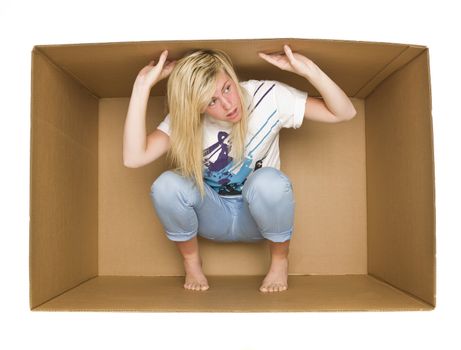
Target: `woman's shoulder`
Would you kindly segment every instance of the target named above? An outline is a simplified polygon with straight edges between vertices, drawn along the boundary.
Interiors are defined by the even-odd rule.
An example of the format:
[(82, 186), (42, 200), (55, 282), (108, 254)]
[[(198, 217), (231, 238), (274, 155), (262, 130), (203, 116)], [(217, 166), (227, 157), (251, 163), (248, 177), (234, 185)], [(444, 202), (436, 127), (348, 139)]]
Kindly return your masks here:
[(248, 90), (250, 91), (254, 91), (264, 86), (270, 86), (274, 85), (281, 84), (279, 81), (267, 79), (251, 79), (244, 81), (240, 82), (240, 85), (244, 87)]
[(240, 82), (240, 85), (247, 87), (257, 86), (264, 82), (264, 80), (250, 79), (243, 81)]
[(243, 81), (242, 80), (239, 84), (251, 95), (252, 95), (257, 91), (264, 85), (270, 83), (270, 81), (266, 80), (250, 79), (249, 80)]

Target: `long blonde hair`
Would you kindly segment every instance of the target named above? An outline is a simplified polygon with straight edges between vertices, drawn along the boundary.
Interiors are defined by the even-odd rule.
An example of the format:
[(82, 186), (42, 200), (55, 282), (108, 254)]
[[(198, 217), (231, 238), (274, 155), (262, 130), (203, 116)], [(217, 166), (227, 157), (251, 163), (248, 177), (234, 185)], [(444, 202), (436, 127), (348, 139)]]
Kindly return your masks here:
[(167, 153), (177, 167), (173, 170), (184, 176), (194, 180), (200, 192), (202, 200), (205, 195), (205, 190), (203, 178), (203, 123), (204, 111), (211, 100), (216, 88), (217, 74), (222, 70), (234, 81), (239, 95), (242, 114), (240, 121), (233, 124), (229, 143), (234, 163), (242, 161), (244, 156), (245, 137), (247, 132), (248, 114), (246, 103), (248, 96), (239, 84), (239, 80), (234, 70), (230, 57), (223, 51), (215, 49), (199, 49), (187, 54), (177, 62), (169, 77), (167, 85), (167, 99), (170, 117), (171, 147)]

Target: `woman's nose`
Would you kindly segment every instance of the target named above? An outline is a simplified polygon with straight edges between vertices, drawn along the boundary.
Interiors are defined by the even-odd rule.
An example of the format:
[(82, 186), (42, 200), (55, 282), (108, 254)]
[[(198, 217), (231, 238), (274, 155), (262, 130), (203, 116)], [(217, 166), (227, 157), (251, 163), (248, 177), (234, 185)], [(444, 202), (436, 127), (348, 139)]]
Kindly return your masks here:
[(230, 108), (231, 108), (231, 103), (225, 98), (222, 99), (223, 106), (226, 110)]

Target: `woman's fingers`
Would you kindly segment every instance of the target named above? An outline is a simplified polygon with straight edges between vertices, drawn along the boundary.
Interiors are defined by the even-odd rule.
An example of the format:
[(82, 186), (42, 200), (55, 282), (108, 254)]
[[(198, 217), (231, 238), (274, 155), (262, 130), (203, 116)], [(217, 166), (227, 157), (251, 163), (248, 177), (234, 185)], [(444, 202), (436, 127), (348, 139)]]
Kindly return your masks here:
[(278, 53), (268, 54), (264, 54), (266, 53), (258, 52), (259, 56), (269, 62), (274, 64), (281, 60), (282, 59), (282, 55)]
[(284, 48), (286, 55), (291, 63), (292, 63), (295, 59), (290, 47), (288, 45), (284, 45)]
[(266, 54), (258, 51), (258, 55), (265, 60), (283, 70), (297, 73), (296, 72), (299, 67), (300, 62), (291, 49), (288, 45), (283, 45), (283, 52), (281, 53)]
[[(166, 60), (168, 52), (167, 50), (164, 50), (161, 54), (159, 58), (158, 63), (160, 63), (164, 64)], [(149, 61), (148, 65), (152, 66), (156, 66), (155, 65), (156, 60), (154, 59), (150, 61)]]
[(158, 64), (161, 66), (163, 66), (166, 60), (168, 53), (168, 52), (169, 51), (165, 50), (161, 53)]
[(266, 54), (262, 52), (258, 52), (258, 54), (261, 58), (266, 59), (267, 54), (266, 56)]
[(260, 57), (268, 62), (273, 64), (273, 60), (271, 56), (261, 52), (259, 54)]
[(279, 55), (275, 55), (275, 56), (263, 54), (265, 56), (260, 56), (264, 59), (269, 63), (281, 69), (282, 67), (280, 60), (280, 59)]

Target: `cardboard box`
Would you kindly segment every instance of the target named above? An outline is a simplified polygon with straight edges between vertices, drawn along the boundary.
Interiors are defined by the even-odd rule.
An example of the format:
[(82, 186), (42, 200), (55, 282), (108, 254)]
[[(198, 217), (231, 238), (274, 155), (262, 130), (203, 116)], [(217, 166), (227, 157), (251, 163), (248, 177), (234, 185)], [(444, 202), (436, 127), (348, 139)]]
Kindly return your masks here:
[[(289, 39), (132, 42), (34, 46), (32, 54), (30, 238), (30, 310), (159, 311), (235, 311), (432, 310), (435, 306), (435, 201), (431, 101), (428, 48), (419, 45), (349, 41)], [(259, 287), (268, 269), (270, 258), (267, 241), (256, 243), (217, 243), (199, 237), (203, 268), (211, 287), (205, 292), (185, 291), (182, 260), (174, 244), (166, 238), (149, 196), (151, 183), (164, 171), (172, 167), (164, 157), (142, 168), (126, 168), (122, 160), (123, 128), (134, 79), (140, 69), (167, 48), (171, 59), (179, 59), (191, 48), (221, 48), (231, 56), (240, 79), (269, 79), (284, 82), (317, 97), (321, 96), (305, 79), (272, 66), (257, 56), (257, 51), (270, 52), (280, 51), (285, 43), (312, 60), (350, 96), (358, 113), (350, 122), (331, 124), (305, 120), (300, 129), (283, 129), (280, 135), (281, 169), (292, 179), (296, 203), (294, 232), (290, 247), (289, 290), (277, 293), (261, 293)], [(166, 80), (152, 89), (147, 112), (147, 133), (152, 132), (166, 115), (165, 100)]]

